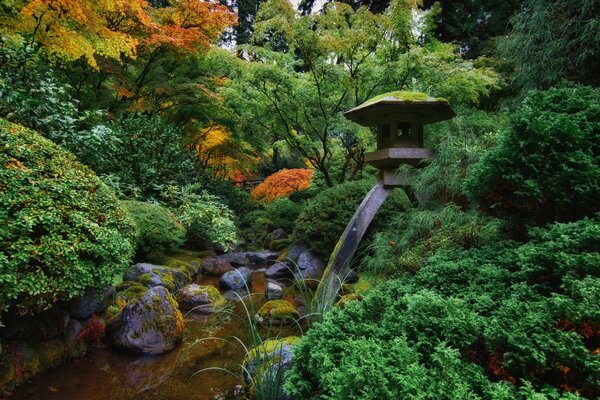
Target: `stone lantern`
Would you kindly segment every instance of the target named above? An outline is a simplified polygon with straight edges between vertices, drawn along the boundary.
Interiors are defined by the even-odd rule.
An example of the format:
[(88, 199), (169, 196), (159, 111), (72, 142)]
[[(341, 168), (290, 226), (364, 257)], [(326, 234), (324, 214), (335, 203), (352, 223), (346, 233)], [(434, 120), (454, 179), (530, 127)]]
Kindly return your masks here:
[(349, 263), (375, 215), (393, 188), (397, 186), (405, 186), (409, 184), (408, 180), (396, 176), (395, 171), (402, 164), (416, 166), (422, 160), (432, 158), (431, 150), (424, 148), (423, 131), (424, 125), (449, 119), (455, 115), (445, 99), (434, 98), (422, 93), (408, 92), (391, 92), (374, 98), (346, 112), (345, 117), (363, 126), (370, 127), (377, 127), (377, 149), (365, 155), (365, 162), (375, 166), (380, 170), (380, 179), (367, 195), (358, 207), (339, 240), (330, 258), (322, 279), (317, 290), (318, 305), (325, 309), (334, 303), (342, 283), (349, 272)]
[(424, 148), (423, 139), (424, 125), (449, 119), (455, 115), (445, 99), (434, 98), (422, 93), (408, 92), (391, 92), (374, 98), (348, 111), (344, 114), (346, 118), (362, 126), (377, 128), (377, 150), (366, 154), (365, 161), (379, 169), (381, 174), (381, 180), (385, 186), (393, 186), (408, 185), (406, 181), (395, 176), (395, 171), (400, 165), (405, 164), (416, 166), (421, 160), (433, 157), (431, 150)]

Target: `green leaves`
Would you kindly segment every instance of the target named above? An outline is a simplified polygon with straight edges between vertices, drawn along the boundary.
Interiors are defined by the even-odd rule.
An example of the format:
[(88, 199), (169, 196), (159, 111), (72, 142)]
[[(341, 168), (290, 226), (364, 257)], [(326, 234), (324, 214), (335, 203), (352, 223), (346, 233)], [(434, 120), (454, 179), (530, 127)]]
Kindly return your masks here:
[(498, 142), (472, 169), (467, 179), (466, 186), (473, 198), (495, 215), (519, 218), (541, 224), (555, 220), (566, 221), (592, 214), (599, 209), (597, 199), (600, 195), (600, 91), (591, 87), (579, 86), (565, 86), (542, 92), (532, 92), (525, 100)]
[(18, 313), (33, 313), (49, 306), (55, 302), (67, 300), (82, 293), (88, 287), (103, 289), (128, 267), (133, 252), (132, 243), (134, 227), (125, 210), (120, 206), (114, 193), (88, 169), (76, 161), (74, 157), (38, 134), (0, 119), (0, 202), (3, 210), (0, 214), (0, 311), (4, 312), (8, 310)]
[(458, 249), (439, 251), (429, 259), (427, 265), (414, 275), (407, 274), (383, 284), (367, 294), (363, 301), (347, 303), (343, 309), (334, 309), (325, 315), (323, 322), (312, 328), (297, 347), (293, 367), (287, 377), (286, 390), (299, 399), (394, 399), (407, 398), (430, 399), (559, 399), (596, 398), (600, 390), (597, 379), (600, 373), (600, 363), (596, 354), (599, 318), (597, 302), (600, 297), (600, 272), (598, 232), (600, 216), (567, 224), (554, 224), (531, 231), (531, 240), (523, 245), (505, 241), (470, 250)]

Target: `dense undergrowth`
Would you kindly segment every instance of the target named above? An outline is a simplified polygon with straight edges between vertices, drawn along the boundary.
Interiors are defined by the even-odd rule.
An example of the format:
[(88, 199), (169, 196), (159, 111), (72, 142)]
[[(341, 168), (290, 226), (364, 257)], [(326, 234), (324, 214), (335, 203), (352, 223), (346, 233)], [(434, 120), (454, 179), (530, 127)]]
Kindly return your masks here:
[(559, 394), (564, 391), (577, 392), (588, 398), (595, 398), (600, 392), (597, 379), (600, 369), (597, 353), (600, 337), (600, 322), (596, 304), (600, 294), (600, 228), (597, 217), (568, 224), (556, 224), (530, 231), (531, 241), (525, 244), (510, 242), (469, 250), (442, 251), (432, 257), (418, 273), (387, 282), (367, 296), (364, 301), (348, 303), (342, 310), (333, 310), (301, 341), (294, 369), (288, 378), (287, 389), (298, 398), (365, 399), (419, 398), (472, 398), (495, 399), (533, 398), (533, 393), (545, 394), (547, 398), (575, 398), (575, 394)]

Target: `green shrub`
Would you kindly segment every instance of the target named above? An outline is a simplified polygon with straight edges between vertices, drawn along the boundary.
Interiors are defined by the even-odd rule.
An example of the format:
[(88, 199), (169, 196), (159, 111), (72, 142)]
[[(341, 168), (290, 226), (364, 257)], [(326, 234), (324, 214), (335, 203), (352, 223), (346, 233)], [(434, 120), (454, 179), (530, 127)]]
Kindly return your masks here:
[(133, 251), (131, 242), (134, 232), (134, 226), (125, 209), (121, 207), (114, 193), (95, 175), (86, 167), (76, 161), (75, 157), (35, 132), (0, 119), (0, 313), (15, 307), (15, 312), (24, 313), (35, 312), (48, 306), (57, 301), (67, 300), (82, 293), (89, 287), (103, 289), (128, 267)]
[(491, 218), (472, 211), (464, 212), (454, 204), (450, 203), (440, 208), (432, 210), (422, 209), (414, 209), (393, 216), (382, 230), (375, 233), (373, 239), (361, 264), (361, 269), (377, 273), (391, 274), (417, 271), (427, 262), (428, 258), (440, 250), (479, 247), (495, 242), (502, 238), (501, 229), (503, 224), (501, 220)]
[(315, 197), (319, 192), (320, 191), (312, 189), (309, 189), (305, 190), (301, 190), (294, 192), (293, 193), (289, 195), (288, 199), (296, 203), (303, 203)]
[(237, 229), (233, 212), (224, 204), (220, 200), (217, 196), (212, 195), (207, 192), (203, 192), (199, 195), (193, 194), (186, 196), (179, 210), (180, 220), (186, 226), (189, 240), (206, 245), (218, 245), (225, 250), (227, 250), (237, 243)]
[(471, 170), (465, 185), (473, 198), (481, 203), (492, 214), (502, 216), (515, 216), (520, 219), (531, 220), (541, 225), (550, 221), (568, 221), (592, 214), (600, 209), (600, 162), (600, 90), (584, 86), (554, 88), (547, 91), (534, 91), (529, 94), (513, 117), (509, 129), (504, 132), (499, 141)]
[[(305, 244), (318, 254), (326, 257), (330, 254), (357, 208), (373, 185), (370, 180), (364, 180), (345, 183), (323, 191), (309, 201), (304, 210), (297, 220), (294, 232), (294, 238), (298, 241)], [(394, 214), (409, 208), (409, 202), (404, 192), (400, 189), (395, 189), (386, 201), (374, 221), (371, 231), (375, 231), (383, 227), (384, 222)]]
[(362, 302), (350, 302), (342, 309), (334, 309), (302, 339), (295, 353), (294, 366), (287, 377), (286, 390), (299, 399), (378, 399), (413, 398), (438, 399), (474, 398), (487, 399), (574, 399), (582, 397), (593, 399), (600, 395), (600, 364), (596, 350), (600, 334), (597, 302), (600, 295), (600, 215), (594, 217), (567, 224), (555, 224), (531, 231), (531, 241), (524, 244), (502, 242), (477, 249), (441, 251), (431, 257), (428, 264), (414, 275), (407, 274), (385, 283), (366, 295)]
[(260, 204), (260, 208), (250, 212), (243, 216), (241, 220), (241, 226), (243, 230), (243, 235), (249, 242), (254, 243), (256, 247), (265, 248), (271, 246), (267, 239), (270, 233), (276, 229), (282, 228), (288, 233), (293, 232), (296, 221), (305, 207), (305, 203), (296, 203), (286, 198), (279, 198), (270, 203), (264, 203)]
[(184, 243), (186, 232), (185, 228), (172, 212), (166, 208), (157, 204), (135, 201), (122, 201), (135, 222), (136, 230), (136, 253), (138, 256), (145, 255), (151, 252), (161, 252), (175, 250)]
[(195, 161), (194, 154), (183, 146), (181, 129), (169, 124), (161, 117), (138, 116), (126, 118), (99, 125), (66, 140), (65, 146), (72, 150), (82, 161), (88, 165), (124, 198), (158, 199), (163, 188), (169, 185), (178, 186), (205, 180), (201, 169)]
[(280, 198), (266, 205), (265, 210), (271, 221), (271, 231), (280, 228), (289, 233), (293, 232), (296, 221), (304, 209), (304, 205), (296, 203), (286, 198)]

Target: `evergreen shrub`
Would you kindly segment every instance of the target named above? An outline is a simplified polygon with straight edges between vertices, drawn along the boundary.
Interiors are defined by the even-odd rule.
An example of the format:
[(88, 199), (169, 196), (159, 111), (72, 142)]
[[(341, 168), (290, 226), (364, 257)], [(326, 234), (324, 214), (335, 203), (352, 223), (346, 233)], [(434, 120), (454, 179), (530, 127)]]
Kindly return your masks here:
[(77, 161), (75, 157), (36, 132), (0, 119), (0, 312), (34, 313), (58, 301), (64, 301), (81, 294), (88, 288), (103, 289), (128, 267), (133, 253), (134, 224), (115, 195), (92, 171)]

